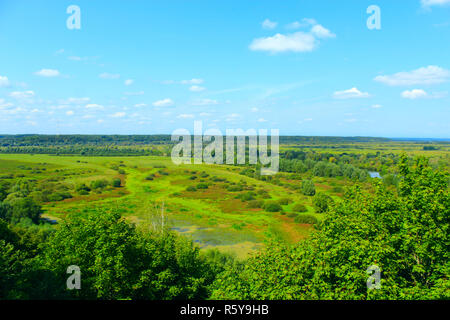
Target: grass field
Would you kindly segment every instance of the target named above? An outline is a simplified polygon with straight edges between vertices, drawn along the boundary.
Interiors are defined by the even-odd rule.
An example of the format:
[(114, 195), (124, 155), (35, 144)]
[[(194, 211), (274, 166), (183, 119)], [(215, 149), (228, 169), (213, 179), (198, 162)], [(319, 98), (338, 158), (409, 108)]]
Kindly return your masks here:
[[(189, 165), (175, 166), (169, 158), (157, 157), (91, 157), (35, 155), (0, 155), (0, 175), (12, 175), (40, 181), (62, 181), (72, 189), (76, 184), (89, 182), (98, 179), (106, 179), (121, 178), (122, 186), (118, 188), (110, 188), (99, 194), (75, 195), (69, 199), (44, 204), (44, 218), (57, 221), (72, 213), (80, 214), (98, 208), (117, 208), (126, 218), (140, 226), (151, 226), (154, 220), (161, 220), (160, 210), (155, 208), (164, 206), (164, 215), (165, 223), (175, 230), (193, 239), (203, 248), (215, 247), (221, 250), (234, 252), (238, 257), (244, 257), (258, 249), (266, 239), (277, 237), (291, 242), (299, 240), (307, 236), (312, 226), (295, 223), (292, 217), (278, 212), (267, 212), (259, 208), (247, 208), (247, 202), (236, 198), (245, 193), (251, 191), (263, 193), (265, 199), (277, 200), (283, 198), (289, 198), (291, 203), (283, 207), (283, 213), (289, 213), (294, 203), (304, 203), (309, 212), (320, 218), (321, 214), (315, 214), (310, 199), (286, 188), (274, 185), (238, 174), (239, 168), (227, 166)], [(198, 188), (195, 192), (186, 190), (189, 186), (197, 186), (207, 184), (207, 189)], [(329, 186), (318, 183), (318, 189), (328, 190)], [(117, 166), (123, 170), (121, 175), (116, 171)], [(235, 191), (229, 186), (238, 186)], [(152, 180), (146, 180), (150, 175)]]

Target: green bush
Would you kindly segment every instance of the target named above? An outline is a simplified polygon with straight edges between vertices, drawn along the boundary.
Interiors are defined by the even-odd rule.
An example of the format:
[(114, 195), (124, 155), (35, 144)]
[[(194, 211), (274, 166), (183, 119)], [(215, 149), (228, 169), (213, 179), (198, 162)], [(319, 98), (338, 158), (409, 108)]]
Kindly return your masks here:
[(196, 185), (197, 189), (208, 189), (208, 184), (204, 183), (200, 183)]
[(316, 192), (314, 183), (310, 180), (304, 180), (302, 183), (302, 188), (301, 190), (303, 195), (310, 196), (314, 196)]
[(306, 206), (304, 204), (298, 203), (294, 205), (292, 209), (294, 213), (295, 212), (300, 213), (306, 212), (308, 211)]
[(313, 201), (313, 205), (314, 205), (317, 212), (320, 213), (327, 212), (329, 208), (333, 203), (334, 205), (334, 200), (328, 195), (322, 192), (320, 192), (314, 196)]
[(252, 209), (258, 208), (262, 208), (264, 205), (264, 201), (260, 200), (252, 200), (248, 202), (247, 207), (248, 208), (254, 208)]
[(190, 192), (194, 192), (197, 191), (197, 188), (193, 186), (188, 186), (186, 189), (186, 191)]
[(281, 198), (276, 201), (281, 205), (287, 205), (292, 202), (292, 200), (288, 198)]
[(113, 187), (117, 188), (121, 186), (121, 179), (117, 178), (115, 178), (114, 180), (113, 178), (112, 185)]
[(264, 205), (264, 210), (268, 212), (281, 212), (282, 210), (282, 208), (278, 202), (274, 201), (267, 201)]
[(318, 223), (318, 219), (315, 217), (311, 215), (307, 214), (303, 214), (301, 215), (297, 215), (297, 217), (293, 220), (297, 223), (304, 224), (313, 224), (313, 225)]

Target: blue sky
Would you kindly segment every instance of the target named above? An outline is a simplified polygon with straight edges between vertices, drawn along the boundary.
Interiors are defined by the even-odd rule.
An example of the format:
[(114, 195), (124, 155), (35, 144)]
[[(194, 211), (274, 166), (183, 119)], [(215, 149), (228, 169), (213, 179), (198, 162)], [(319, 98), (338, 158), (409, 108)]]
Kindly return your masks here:
[[(141, 134), (170, 133), (179, 128), (192, 129), (194, 120), (202, 120), (204, 128), (280, 129), (280, 135), (322, 135), (450, 138), (450, 0), (347, 0), (243, 1), (189, 0), (46, 1), (0, 0), (0, 134), (31, 133), (57, 134), (72, 133), (107, 134)], [(71, 30), (66, 27), (67, 8), (75, 4), (81, 9), (81, 30)], [(366, 23), (370, 15), (365, 10), (371, 5), (377, 5), (381, 11), (381, 30), (369, 30)]]

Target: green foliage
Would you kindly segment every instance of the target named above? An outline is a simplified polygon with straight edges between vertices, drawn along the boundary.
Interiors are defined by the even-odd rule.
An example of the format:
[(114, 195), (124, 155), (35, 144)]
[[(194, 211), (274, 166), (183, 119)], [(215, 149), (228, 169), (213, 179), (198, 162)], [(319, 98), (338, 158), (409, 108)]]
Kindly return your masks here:
[(281, 205), (287, 205), (291, 203), (292, 201), (292, 199), (288, 198), (281, 198), (276, 201)]
[(121, 179), (117, 178), (115, 178), (114, 180), (113, 178), (112, 185), (114, 188), (117, 188), (121, 186)]
[(108, 185), (108, 181), (104, 179), (99, 179), (101, 180), (95, 180), (91, 181), (90, 188), (94, 190), (100, 190), (106, 188)]
[(315, 186), (313, 182), (310, 180), (303, 180), (302, 183), (301, 191), (303, 195), (310, 196), (314, 196), (316, 192)]
[(41, 206), (36, 203), (33, 199), (29, 198), (16, 198), (0, 204), (0, 217), (8, 222), (15, 224), (20, 222), (23, 219), (30, 219), (34, 223), (38, 223), (42, 210)]
[(196, 187), (198, 189), (208, 189), (208, 184), (206, 183), (198, 183)]
[(296, 223), (305, 224), (312, 224), (314, 225), (319, 223), (318, 219), (312, 215), (308, 214), (299, 214), (301, 215), (297, 215), (294, 220)]
[(53, 274), (59, 283), (65, 283), (67, 276), (66, 270), (69, 265), (78, 265), (82, 271), (81, 284), (83, 290), (75, 290), (64, 293), (71, 297), (85, 299), (195, 299), (206, 298), (208, 284), (203, 274), (207, 267), (205, 263), (199, 258), (198, 248), (193, 247), (192, 243), (185, 240), (168, 231), (143, 234), (124, 221), (119, 214), (108, 212), (100, 213), (96, 212), (84, 218), (73, 216), (59, 227), (55, 234), (50, 238), (39, 258), (39, 265)]
[(334, 204), (334, 201), (330, 196), (323, 192), (319, 192), (314, 196), (313, 200), (313, 204), (316, 210), (316, 212), (321, 213), (327, 212), (329, 210), (330, 206)]
[(277, 201), (266, 201), (263, 207), (265, 211), (270, 212), (278, 212), (282, 211), (282, 207), (280, 205)]
[[(334, 206), (321, 224), (321, 230), (315, 231), (311, 237), (293, 246), (280, 243), (269, 245), (266, 251), (252, 258), (239, 268), (227, 268), (214, 283), (213, 299), (428, 299), (449, 299), (450, 252), (448, 248), (449, 221), (450, 217), (449, 174), (445, 172), (433, 171), (424, 159), (418, 159), (413, 168), (408, 167), (406, 159), (402, 157), (399, 167), (402, 179), (399, 185), (399, 195), (386, 189), (381, 182), (377, 182), (375, 193), (364, 192), (358, 187), (354, 187), (347, 194), (343, 202)], [(366, 283), (368, 278), (367, 267), (377, 265), (381, 270), (381, 290), (368, 289)]]
[(293, 212), (300, 213), (306, 212), (308, 211), (305, 205), (300, 203), (298, 203), (294, 205), (292, 209)]
[(254, 208), (252, 209), (258, 208), (262, 208), (264, 205), (264, 201), (260, 200), (252, 200), (247, 203), (247, 208)]

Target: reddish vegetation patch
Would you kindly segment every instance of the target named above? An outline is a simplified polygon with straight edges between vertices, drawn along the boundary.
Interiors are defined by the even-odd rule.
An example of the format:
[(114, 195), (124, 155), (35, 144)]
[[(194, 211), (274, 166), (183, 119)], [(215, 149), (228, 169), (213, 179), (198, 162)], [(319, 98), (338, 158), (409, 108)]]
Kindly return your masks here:
[(314, 184), (317, 185), (315, 186), (321, 189), (327, 190), (331, 190), (332, 188), (331, 186), (324, 184), (316, 184), (318, 183)]
[(240, 200), (238, 199), (230, 199), (228, 200), (222, 201), (219, 205), (223, 212), (228, 213), (235, 213), (244, 211), (244, 207), (246, 212), (245, 204)]
[(283, 222), (282, 221), (281, 227), (283, 231), (287, 235), (289, 240), (293, 243), (295, 243), (300, 241), (305, 238), (305, 235), (298, 229), (311, 229), (312, 227), (311, 225), (305, 224), (296, 224), (293, 220), (292, 218), (284, 217), (286, 216), (282, 216), (280, 217)]

